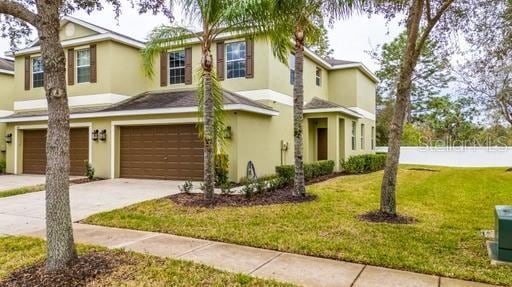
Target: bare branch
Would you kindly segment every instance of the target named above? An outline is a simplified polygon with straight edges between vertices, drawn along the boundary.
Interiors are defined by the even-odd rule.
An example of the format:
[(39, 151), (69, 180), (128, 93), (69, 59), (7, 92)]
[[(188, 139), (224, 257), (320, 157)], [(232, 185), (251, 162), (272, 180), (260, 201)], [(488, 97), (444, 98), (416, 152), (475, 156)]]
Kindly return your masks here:
[[(432, 30), (443, 15), (444, 13), (450, 6), (454, 1), (455, 0), (445, 0), (434, 16), (427, 22), (427, 26), (426, 27), (422, 33), (419, 41), (416, 47), (415, 55), (419, 55), (421, 52), (421, 50), (425, 42), (428, 38)], [(426, 2), (429, 3), (429, 1)]]
[(38, 27), (37, 19), (37, 15), (31, 11), (21, 4), (16, 2), (5, 0), (0, 0), (0, 14), (7, 14), (20, 19), (26, 22), (35, 27)]

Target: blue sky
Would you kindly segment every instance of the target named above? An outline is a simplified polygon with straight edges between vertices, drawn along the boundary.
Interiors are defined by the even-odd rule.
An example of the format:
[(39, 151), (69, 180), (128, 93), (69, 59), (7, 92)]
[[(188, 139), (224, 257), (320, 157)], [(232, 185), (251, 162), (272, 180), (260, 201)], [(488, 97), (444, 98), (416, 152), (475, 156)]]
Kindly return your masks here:
[[(328, 27), (329, 31), (329, 37), (331, 46), (334, 50), (334, 57), (346, 60), (361, 61), (367, 65), (370, 69), (374, 70), (378, 68), (365, 51), (371, 50), (380, 44), (386, 43), (398, 35), (404, 28), (399, 26), (397, 20), (387, 24), (386, 21), (382, 16), (374, 15), (370, 18), (365, 15), (356, 15), (348, 19), (336, 22), (332, 27)], [(134, 10), (126, 6), (118, 22), (114, 18), (113, 12), (107, 7), (102, 11), (94, 12), (91, 16), (81, 12), (74, 14), (74, 16), (93, 23), (139, 39), (144, 39), (150, 30), (154, 27), (162, 23), (169, 22), (164, 16), (140, 15)], [(0, 38), (0, 52), (2, 55), (9, 49), (8, 40)]]

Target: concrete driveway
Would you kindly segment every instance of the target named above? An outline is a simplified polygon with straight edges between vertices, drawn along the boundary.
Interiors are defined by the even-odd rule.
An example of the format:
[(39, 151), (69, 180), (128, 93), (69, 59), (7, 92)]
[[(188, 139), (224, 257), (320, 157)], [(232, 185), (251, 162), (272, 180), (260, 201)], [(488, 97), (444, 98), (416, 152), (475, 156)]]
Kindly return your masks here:
[[(70, 186), (71, 212), (73, 221), (77, 221), (85, 218), (93, 214), (123, 207), (143, 201), (159, 198), (179, 192), (178, 187), (183, 182), (171, 181), (145, 180), (126, 179), (115, 179), (75, 185)], [(0, 234), (15, 235), (30, 233), (45, 228), (45, 192), (36, 192), (4, 198), (0, 198)]]
[(0, 192), (15, 189), (24, 187), (37, 185), (45, 183), (45, 175), (0, 175)]

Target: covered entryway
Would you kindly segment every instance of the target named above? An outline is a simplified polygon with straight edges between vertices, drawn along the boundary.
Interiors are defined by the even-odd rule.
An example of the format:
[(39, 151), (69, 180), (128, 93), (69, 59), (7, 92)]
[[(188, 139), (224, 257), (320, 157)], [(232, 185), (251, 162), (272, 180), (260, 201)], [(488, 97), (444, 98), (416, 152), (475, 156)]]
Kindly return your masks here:
[[(45, 128), (40, 130), (23, 130), (23, 173), (28, 174), (44, 174), (46, 171), (46, 132)], [(89, 132), (88, 128), (72, 128), (70, 131), (70, 175), (80, 176), (84, 175), (84, 162), (88, 160), (89, 156)]]
[(203, 144), (198, 135), (196, 124), (181, 124), (179, 125), (157, 125), (135, 126), (120, 126), (120, 177), (129, 178), (155, 179), (176, 180), (201, 180), (203, 177)]

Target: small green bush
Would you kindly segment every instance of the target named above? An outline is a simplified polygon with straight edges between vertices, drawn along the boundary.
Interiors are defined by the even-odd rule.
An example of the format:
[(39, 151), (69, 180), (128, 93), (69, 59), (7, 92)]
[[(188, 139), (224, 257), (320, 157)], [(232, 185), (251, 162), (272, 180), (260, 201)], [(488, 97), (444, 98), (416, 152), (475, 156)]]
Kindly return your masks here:
[(86, 176), (89, 180), (93, 180), (95, 176), (95, 170), (89, 161), (85, 161), (84, 164), (84, 176)]
[(182, 185), (178, 185), (178, 190), (179, 188), (180, 192), (185, 193), (191, 193), (189, 192), (193, 189), (193, 185), (191, 181), (187, 181)]
[(383, 169), (385, 166), (386, 158), (386, 154), (366, 154), (364, 155), (351, 156), (347, 161), (342, 162), (342, 167), (345, 172), (352, 174), (357, 174), (377, 171)]
[(222, 186), (228, 183), (229, 165), (229, 158), (227, 154), (216, 154), (214, 159), (215, 163), (215, 180), (216, 186)]
[[(334, 161), (328, 160), (323, 160), (325, 161), (320, 161), (312, 163), (304, 164), (304, 176), (306, 181), (322, 176), (331, 174), (334, 170)], [(291, 165), (276, 166), (276, 172), (279, 177), (285, 180), (289, 183), (293, 182), (294, 177), (294, 173), (295, 167)]]
[(6, 161), (4, 160), (0, 160), (0, 173), (5, 173), (6, 171)]

